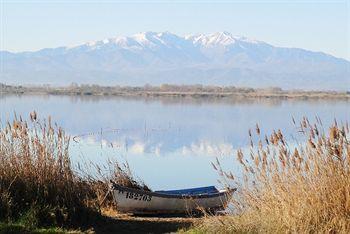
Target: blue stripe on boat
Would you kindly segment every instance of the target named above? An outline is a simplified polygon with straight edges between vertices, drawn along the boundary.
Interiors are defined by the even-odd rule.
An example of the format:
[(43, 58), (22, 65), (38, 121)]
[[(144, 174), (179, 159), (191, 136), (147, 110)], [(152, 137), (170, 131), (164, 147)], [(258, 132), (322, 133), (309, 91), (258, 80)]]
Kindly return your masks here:
[(207, 194), (218, 193), (218, 190), (214, 187), (216, 186), (210, 186), (206, 187), (203, 187), (186, 189), (176, 190), (168, 190), (154, 191), (157, 193), (175, 195), (192, 195)]

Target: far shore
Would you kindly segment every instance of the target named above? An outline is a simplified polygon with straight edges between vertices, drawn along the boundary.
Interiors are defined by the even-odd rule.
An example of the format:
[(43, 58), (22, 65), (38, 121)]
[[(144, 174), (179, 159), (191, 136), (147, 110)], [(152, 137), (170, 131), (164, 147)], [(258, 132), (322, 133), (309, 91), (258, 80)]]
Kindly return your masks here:
[(277, 87), (256, 89), (252, 88), (245, 88), (229, 86), (224, 87), (218, 86), (188, 85), (175, 85), (165, 84), (158, 86), (152, 86), (146, 85), (141, 87), (127, 86), (110, 86), (88, 85), (81, 85), (73, 84), (69, 86), (56, 87), (47, 85), (37, 86), (17, 86), (2, 84), (0, 82), (0, 95), (57, 95), (80, 96), (110, 96), (133, 97), (151, 97), (198, 98), (261, 98), (300, 99), (337, 99), (350, 100), (350, 91), (314, 91), (292, 90), (284, 90)]

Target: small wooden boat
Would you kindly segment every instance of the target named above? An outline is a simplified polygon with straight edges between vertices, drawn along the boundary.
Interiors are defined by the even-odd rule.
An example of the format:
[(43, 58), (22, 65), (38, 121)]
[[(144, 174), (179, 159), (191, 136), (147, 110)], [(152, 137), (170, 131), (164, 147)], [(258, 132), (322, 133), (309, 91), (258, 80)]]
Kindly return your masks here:
[(224, 210), (232, 196), (233, 192), (237, 189), (218, 190), (213, 186), (188, 189), (179, 190), (159, 191), (154, 192), (120, 186), (116, 184), (113, 184), (113, 196), (119, 211), (137, 214), (182, 214), (195, 213), (203, 211), (214, 212)]

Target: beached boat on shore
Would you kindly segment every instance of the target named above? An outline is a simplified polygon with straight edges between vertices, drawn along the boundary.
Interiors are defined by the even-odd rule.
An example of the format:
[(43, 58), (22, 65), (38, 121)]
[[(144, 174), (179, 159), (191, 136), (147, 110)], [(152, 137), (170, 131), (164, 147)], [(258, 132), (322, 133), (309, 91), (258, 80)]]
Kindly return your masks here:
[(213, 186), (188, 189), (179, 190), (159, 191), (154, 192), (131, 188), (120, 186), (116, 184), (113, 184), (113, 196), (119, 211), (137, 214), (179, 214), (194, 213), (204, 211), (215, 212), (225, 209), (233, 193), (237, 189), (218, 190)]

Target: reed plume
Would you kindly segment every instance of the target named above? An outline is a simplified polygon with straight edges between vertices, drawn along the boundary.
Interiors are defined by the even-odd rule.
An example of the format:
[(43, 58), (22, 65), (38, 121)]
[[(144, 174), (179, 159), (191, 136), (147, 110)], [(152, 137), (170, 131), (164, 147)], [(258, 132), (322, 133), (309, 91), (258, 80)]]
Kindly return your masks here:
[(37, 113), (31, 113), (29, 122), (25, 121), (20, 117), (15, 117), (13, 121), (0, 126), (0, 220), (8, 222), (13, 222), (24, 216), (31, 216), (32, 221), (39, 225), (42, 223), (61, 224), (74, 222), (86, 218), (87, 214), (97, 210), (95, 202), (96, 194), (90, 181), (76, 175), (72, 167), (68, 151), (69, 147), (70, 137), (66, 135), (63, 129), (52, 123), (50, 118), (42, 121), (38, 120)]
[[(295, 125), (303, 141), (297, 143), (288, 141), (281, 130), (273, 131), (269, 137), (261, 135), (260, 127), (256, 126), (256, 135), (260, 144), (251, 147), (249, 156), (238, 150), (237, 161), (241, 166), (243, 174), (233, 172), (233, 176), (226, 176), (230, 173), (224, 173), (225, 181), (230, 180), (232, 185), (237, 186), (238, 190), (231, 205), (233, 214), (225, 216), (210, 218), (194, 227), (199, 231), (214, 233), (256, 233), (260, 232), (277, 233), (348, 233), (350, 229), (350, 156), (349, 129), (348, 124), (338, 124), (336, 120), (328, 129), (324, 129), (320, 120), (313, 124), (306, 118), (302, 118), (300, 125)], [(254, 140), (250, 130), (251, 140)]]

